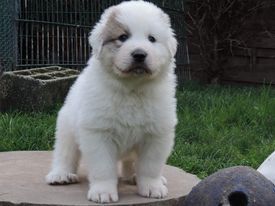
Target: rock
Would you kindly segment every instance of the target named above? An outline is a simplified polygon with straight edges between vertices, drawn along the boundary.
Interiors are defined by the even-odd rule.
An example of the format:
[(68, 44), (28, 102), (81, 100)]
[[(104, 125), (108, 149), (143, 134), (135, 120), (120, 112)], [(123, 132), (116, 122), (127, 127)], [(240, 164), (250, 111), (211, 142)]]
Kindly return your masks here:
[[(80, 178), (80, 183), (76, 184), (57, 186), (51, 186), (46, 184), (44, 178), (49, 171), (51, 159), (51, 152), (5, 152), (0, 154), (0, 206), (7, 206), (15, 205), (34, 206), (50, 205), (59, 206), (77, 206), (96, 205), (96, 204), (87, 200), (86, 197), (88, 190), (88, 184), (86, 177), (85, 165), (82, 163), (79, 170)], [(177, 168), (170, 166), (165, 166), (163, 174), (168, 179), (168, 184), (169, 194), (167, 198), (163, 199), (154, 199), (144, 198), (137, 195), (136, 186), (121, 183), (119, 186), (119, 202), (111, 205), (124, 205), (155, 206), (170, 206), (181, 205), (185, 197), (200, 180), (195, 176), (187, 173)]]
[(271, 182), (258, 172), (251, 168), (243, 166), (238, 166), (221, 170), (211, 175), (205, 179), (195, 186), (187, 197), (184, 203), (184, 206), (275, 206), (275, 187), (272, 182)]
[(8, 72), (4, 72), (0, 80), (0, 111), (4, 111), (10, 109), (15, 109), (33, 111), (41, 111), (48, 107), (54, 106), (57, 102), (62, 103), (70, 87), (77, 77), (80, 71), (55, 66), (53, 67), (38, 68), (32, 69), (24, 70)]

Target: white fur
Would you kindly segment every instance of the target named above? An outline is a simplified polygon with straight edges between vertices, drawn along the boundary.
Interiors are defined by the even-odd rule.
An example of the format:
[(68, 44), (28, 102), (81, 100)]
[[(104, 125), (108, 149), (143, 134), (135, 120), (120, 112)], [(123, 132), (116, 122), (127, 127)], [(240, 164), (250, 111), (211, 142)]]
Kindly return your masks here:
[[(56, 140), (52, 168), (45, 180), (50, 184), (74, 183), (78, 181), (76, 173), (80, 155), (80, 151), (88, 166), (90, 186), (87, 199), (97, 202), (104, 203), (118, 201), (117, 184), (119, 175), (130, 176), (136, 174), (136, 179), (139, 195), (155, 198), (164, 198), (167, 194), (166, 179), (161, 176), (161, 171), (173, 147), (175, 126), (177, 122), (176, 112), (174, 60), (177, 44), (170, 26), (169, 17), (151, 3), (140, 1), (131, 1), (122, 3), (106, 10), (92, 32), (89, 40), (93, 50), (93, 55), (89, 61), (88, 65), (80, 75), (72, 87), (61, 110), (58, 115), (56, 131)], [(127, 41), (123, 43), (116, 40), (109, 44), (104, 45), (102, 34), (109, 19), (113, 12), (117, 12), (116, 20), (129, 29), (131, 35)], [(148, 53), (146, 63), (152, 72), (151, 74), (141, 74), (123, 73), (131, 64), (131, 52), (137, 48), (141, 48)], [(148, 35), (154, 35), (157, 41), (153, 43), (148, 40)], [(120, 161), (121, 174), (118, 174), (117, 162)]]
[(264, 175), (266, 178), (273, 182), (274, 185), (275, 183), (275, 150), (273, 153), (269, 155), (269, 156), (260, 166), (257, 171)]

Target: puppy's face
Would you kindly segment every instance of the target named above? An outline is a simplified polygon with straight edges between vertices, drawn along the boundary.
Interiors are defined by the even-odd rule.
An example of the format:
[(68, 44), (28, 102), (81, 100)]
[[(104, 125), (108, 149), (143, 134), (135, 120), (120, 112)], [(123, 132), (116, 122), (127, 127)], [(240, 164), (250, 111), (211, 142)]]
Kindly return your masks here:
[(93, 53), (100, 61), (107, 70), (121, 77), (148, 77), (153, 78), (168, 69), (170, 64), (174, 61), (174, 56), (176, 52), (177, 43), (170, 25), (170, 18), (161, 10), (152, 4), (147, 2), (139, 1), (131, 1), (129, 2), (125, 2), (107, 9), (102, 16), (101, 19), (92, 32), (89, 39), (90, 43), (93, 48)]

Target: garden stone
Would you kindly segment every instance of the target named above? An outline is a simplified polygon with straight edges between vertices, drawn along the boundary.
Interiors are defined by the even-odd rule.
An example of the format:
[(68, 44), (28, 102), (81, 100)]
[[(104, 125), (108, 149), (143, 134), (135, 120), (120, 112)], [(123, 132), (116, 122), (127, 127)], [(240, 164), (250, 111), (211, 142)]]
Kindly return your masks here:
[[(48, 205), (61, 206), (78, 206), (99, 205), (92, 202), (88, 201), (86, 196), (88, 191), (88, 182), (86, 178), (87, 173), (85, 169), (85, 164), (81, 163), (78, 173), (80, 176), (80, 183), (67, 185), (51, 186), (46, 184), (44, 179), (50, 168), (52, 153), (50, 152), (2, 152), (0, 155), (0, 205), (3, 206), (19, 205), (30, 206), (44, 206)], [(163, 175), (167, 178), (168, 182), (169, 196), (164, 199), (151, 199), (142, 197), (137, 194), (136, 186), (123, 183), (119, 183), (119, 202), (111, 204), (109, 205), (154, 206), (171, 206), (182, 205), (185, 197), (200, 180), (196, 176), (187, 173), (177, 168), (170, 166), (165, 166), (164, 168)]]
[(80, 71), (55, 66), (53, 67), (47, 67), (16, 71), (8, 72), (4, 72), (0, 80), (0, 111), (5, 111), (11, 109), (15, 109), (33, 111), (41, 111), (47, 108), (53, 107), (58, 103), (62, 103), (70, 87), (77, 77)]
[(255, 170), (249, 167), (242, 166), (238, 166), (221, 170), (211, 175), (205, 179), (201, 181), (198, 185), (194, 187), (190, 193), (186, 198), (186, 201), (184, 202), (184, 206), (275, 206), (275, 187), (272, 182), (267, 179), (261, 174)]

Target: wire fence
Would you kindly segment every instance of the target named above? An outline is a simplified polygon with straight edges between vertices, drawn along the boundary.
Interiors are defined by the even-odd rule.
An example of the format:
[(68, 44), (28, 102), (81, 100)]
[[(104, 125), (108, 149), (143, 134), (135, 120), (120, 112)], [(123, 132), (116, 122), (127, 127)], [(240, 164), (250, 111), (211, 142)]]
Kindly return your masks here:
[[(92, 27), (98, 20), (104, 9), (110, 6), (121, 2), (121, 0), (32, 0), (2, 0), (0, 4), (0, 22), (1, 27), (0, 38), (0, 60), (6, 70), (17, 70), (30, 68), (56, 65), (79, 69), (84, 67), (91, 53), (87, 38)], [(190, 71), (183, 66), (188, 63), (187, 48), (185, 44), (185, 37), (183, 17), (184, 4), (184, 0), (175, 1), (173, 0), (153, 0), (152, 2), (164, 9), (170, 16), (172, 21), (172, 25), (176, 32), (179, 45), (177, 55), (177, 71), (180, 76), (186, 77), (190, 76)]]
[(5, 0), (1, 0), (0, 3), (0, 64), (4, 71), (5, 70), (12, 70), (16, 69), (17, 59), (17, 28), (15, 19), (17, 18), (18, 12), (17, 7), (18, 9), (17, 2), (15, 1)]

